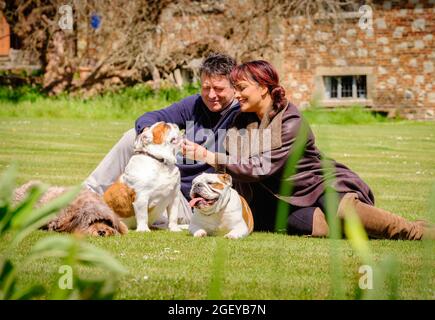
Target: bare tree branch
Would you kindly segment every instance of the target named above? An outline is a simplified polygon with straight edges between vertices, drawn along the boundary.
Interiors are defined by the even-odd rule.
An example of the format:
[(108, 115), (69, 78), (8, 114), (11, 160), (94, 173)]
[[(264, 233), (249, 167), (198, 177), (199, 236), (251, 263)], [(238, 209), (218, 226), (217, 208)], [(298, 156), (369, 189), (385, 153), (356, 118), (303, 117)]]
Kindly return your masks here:
[[(151, 80), (158, 82), (164, 77), (168, 77), (178, 68), (188, 65), (191, 60), (200, 58), (212, 51), (223, 51), (234, 56), (239, 60), (271, 55), (282, 49), (275, 42), (273, 37), (278, 21), (295, 16), (305, 17), (309, 23), (316, 23), (316, 16), (326, 16), (335, 24), (341, 12), (358, 1), (344, 0), (249, 0), (246, 5), (250, 10), (240, 9), (243, 4), (237, 1), (189, 0), (113, 0), (109, 1), (95, 0), (45, 0), (31, 1), (13, 0), (8, 2), (0, 1), (6, 18), (13, 28), (15, 35), (21, 39), (24, 49), (39, 60), (44, 70), (44, 86), (48, 92), (55, 94), (64, 90), (95, 93), (111, 85), (111, 80), (116, 79), (117, 86)], [(167, 35), (162, 32), (162, 19), (177, 21), (194, 21), (206, 24), (214, 19), (224, 21), (220, 29), (210, 27), (213, 32), (195, 34), (192, 40), (184, 46), (175, 46), (169, 50), (161, 46), (168, 43)], [(60, 18), (58, 8), (68, 2), (74, 9), (74, 30), (68, 33), (60, 30), (57, 22)], [(90, 26), (90, 20), (92, 15), (101, 17), (101, 26), (95, 29)]]

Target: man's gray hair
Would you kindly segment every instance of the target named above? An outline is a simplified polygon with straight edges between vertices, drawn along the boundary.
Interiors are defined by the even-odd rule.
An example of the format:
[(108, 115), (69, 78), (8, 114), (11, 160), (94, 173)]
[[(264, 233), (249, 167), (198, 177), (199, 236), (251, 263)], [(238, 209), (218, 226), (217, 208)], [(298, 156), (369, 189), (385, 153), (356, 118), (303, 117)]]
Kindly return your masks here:
[(202, 63), (200, 67), (199, 72), (200, 76), (204, 75), (209, 76), (217, 76), (217, 75), (229, 77), (232, 70), (236, 65), (236, 60), (230, 56), (220, 53), (210, 53), (205, 59)]

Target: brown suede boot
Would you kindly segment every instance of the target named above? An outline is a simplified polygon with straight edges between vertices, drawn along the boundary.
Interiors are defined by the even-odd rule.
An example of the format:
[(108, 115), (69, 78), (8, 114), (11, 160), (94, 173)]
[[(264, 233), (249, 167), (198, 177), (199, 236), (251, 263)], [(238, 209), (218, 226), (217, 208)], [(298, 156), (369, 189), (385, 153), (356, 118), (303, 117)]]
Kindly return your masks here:
[(374, 238), (395, 239), (418, 240), (425, 238), (433, 238), (430, 232), (425, 233), (426, 229), (421, 221), (411, 222), (402, 217), (393, 214), (389, 212), (364, 203), (359, 200), (356, 193), (347, 193), (340, 202), (337, 213), (340, 218), (344, 218), (345, 215), (353, 211), (357, 214), (369, 236)]
[(320, 208), (316, 208), (313, 215), (313, 219), (312, 232), (311, 236), (314, 237), (327, 237), (329, 232), (329, 228), (326, 219), (325, 215), (321, 209)]

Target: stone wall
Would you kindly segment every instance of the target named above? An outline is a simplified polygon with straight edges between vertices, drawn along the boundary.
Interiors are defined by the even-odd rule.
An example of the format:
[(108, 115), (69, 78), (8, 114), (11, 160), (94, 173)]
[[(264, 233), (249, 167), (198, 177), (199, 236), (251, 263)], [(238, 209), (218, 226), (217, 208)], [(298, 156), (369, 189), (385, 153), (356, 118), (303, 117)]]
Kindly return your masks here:
[[(346, 13), (336, 27), (328, 20), (316, 19), (312, 24), (302, 17), (280, 18), (263, 16), (257, 17), (251, 21), (250, 37), (264, 41), (271, 40), (273, 44), (272, 50), (264, 50), (261, 55), (255, 52), (237, 58), (244, 60), (248, 58), (263, 58), (273, 62), (279, 71), (289, 99), (302, 108), (314, 102), (325, 107), (332, 106), (361, 104), (392, 115), (399, 115), (411, 119), (435, 119), (435, 85), (434, 81), (435, 51), (434, 39), (435, 31), (435, 15), (434, 0), (415, 0), (411, 1), (385, 1), (373, 5), (373, 30), (364, 30), (359, 27), (360, 14)], [(237, 56), (237, 49), (245, 39), (237, 37), (237, 28), (233, 37), (228, 37), (228, 19), (232, 19), (229, 10), (236, 15), (240, 12), (254, 11), (253, 2), (248, 0), (238, 2), (224, 1), (225, 13), (198, 17), (187, 16), (175, 18), (169, 14), (161, 22), (161, 29), (163, 33), (161, 49), (169, 51), (182, 48), (211, 38), (216, 46)], [(325, 98), (323, 77), (328, 75), (332, 76), (345, 75), (367, 75), (367, 99), (350, 99), (339, 101)]]
[(284, 82), (291, 98), (296, 104), (304, 106), (314, 99), (327, 106), (337, 104), (325, 98), (321, 77), (327, 75), (348, 75), (367, 74), (368, 98), (362, 101), (345, 101), (340, 103), (344, 105), (355, 103), (365, 104), (376, 110), (385, 111), (392, 115), (398, 114), (411, 119), (435, 119), (435, 87), (434, 76), (435, 54), (434, 38), (435, 32), (435, 17), (434, 1), (413, 1), (406, 5), (396, 5), (386, 0), (382, 5), (373, 5), (373, 30), (368, 32), (358, 27), (359, 19), (347, 18), (340, 26), (338, 32), (334, 32), (329, 25), (319, 23), (314, 27), (308, 24), (300, 23), (297, 18), (286, 21), (287, 37), (287, 46), (285, 52), (285, 65), (282, 71)]
[[(400, 115), (412, 119), (435, 119), (435, 85), (434, 81), (435, 55), (435, 0), (425, 0), (367, 1), (373, 10), (373, 29), (363, 30), (360, 26), (360, 14), (356, 12), (347, 12), (334, 23), (324, 17), (316, 16), (310, 23), (306, 18), (290, 15), (284, 16), (277, 6), (268, 9), (266, 2), (258, 0), (229, 0), (211, 1), (185, 1), (181, 8), (179, 3), (172, 3), (163, 9), (154, 32), (152, 36), (140, 38), (140, 44), (150, 49), (152, 63), (159, 67), (159, 77), (171, 78), (178, 84), (192, 74), (191, 70), (198, 67), (200, 59), (210, 51), (221, 51), (231, 54), (239, 61), (262, 59), (272, 62), (278, 70), (289, 99), (301, 108), (313, 103), (325, 107), (346, 106), (358, 104), (394, 115)], [(77, 40), (75, 53), (80, 59), (80, 67), (96, 66), (109, 53), (121, 46), (122, 31), (107, 22), (115, 20), (116, 12), (99, 12), (102, 16), (102, 28), (90, 31), (89, 22), (84, 18), (76, 23)], [(368, 94), (363, 98), (332, 99), (325, 96), (325, 80), (327, 76), (339, 77), (348, 76), (366, 76)]]

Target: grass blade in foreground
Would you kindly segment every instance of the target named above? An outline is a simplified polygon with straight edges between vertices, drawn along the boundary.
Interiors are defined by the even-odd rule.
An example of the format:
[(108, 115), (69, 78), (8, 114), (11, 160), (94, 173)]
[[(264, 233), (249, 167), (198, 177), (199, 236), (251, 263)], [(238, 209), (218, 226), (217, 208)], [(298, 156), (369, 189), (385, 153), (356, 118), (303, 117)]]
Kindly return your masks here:
[(14, 240), (13, 245), (17, 244), (21, 241), (28, 235), (42, 226), (55, 216), (57, 212), (69, 204), (79, 192), (82, 187), (79, 185), (52, 201), (40, 208), (34, 209), (33, 205), (43, 192), (38, 186), (34, 193), (39, 197), (36, 199), (30, 195), (23, 203), (29, 202), (29, 205), (24, 206), (26, 209), (21, 212), (16, 209), (16, 214), (12, 219), (12, 225), (14, 229), (18, 230)]
[(11, 226), (11, 221), (13, 217), (13, 211), (10, 209), (12, 196), (15, 185), (16, 175), (17, 177), (17, 171), (16, 166), (12, 165), (4, 171), (0, 177), (0, 235), (7, 231)]
[(31, 258), (53, 257), (68, 258), (70, 252), (74, 252), (75, 262), (97, 266), (114, 273), (120, 274), (124, 274), (128, 271), (123, 266), (106, 251), (92, 245), (72, 236), (52, 236), (41, 239), (34, 245), (31, 251)]
[[(434, 276), (435, 248), (435, 241), (431, 240), (423, 239), (423, 246), (424, 248), (422, 256), (423, 265), (422, 270), (420, 274), (420, 287), (423, 292), (423, 299), (434, 299), (433, 286), (434, 281), (433, 274)], [(435, 184), (433, 184), (431, 190), (429, 197), (428, 206), (427, 221), (433, 225), (435, 222)]]
[(214, 257), (211, 273), (211, 278), (209, 286), (209, 290), (207, 296), (207, 300), (217, 300), (221, 299), (221, 294), (222, 296), (221, 290), (224, 278), (225, 262), (227, 255), (226, 239), (222, 239), (218, 237), (215, 240), (215, 248), (216, 246)]
[(331, 288), (331, 292), (330, 294), (332, 299), (345, 299), (345, 294), (343, 278), (343, 258), (341, 254), (341, 237), (342, 239), (340, 223), (336, 213), (338, 208), (338, 196), (336, 191), (331, 186), (333, 185), (335, 177), (335, 169), (331, 160), (324, 158), (322, 160), (322, 169), (325, 187), (325, 206), (326, 206), (324, 214), (326, 215), (329, 231), (328, 240), (330, 245), (329, 247)]
[(285, 201), (291, 197), (293, 188), (292, 178), (296, 171), (297, 164), (304, 154), (309, 132), (309, 127), (305, 120), (302, 118), (298, 134), (290, 151), (291, 152), (290, 156), (287, 160), (282, 177), (282, 179), (279, 194), (282, 201), (278, 201), (275, 227), (275, 231), (281, 233), (286, 233), (287, 229), (287, 223), (290, 205)]

